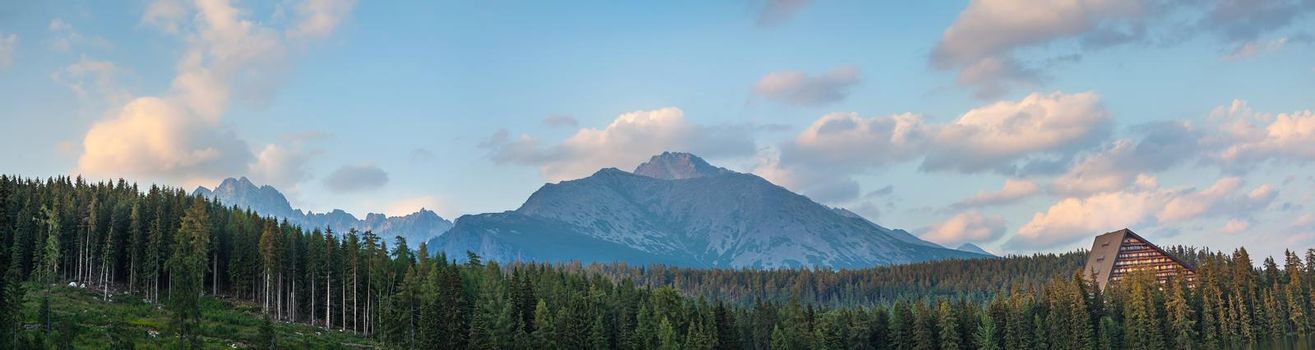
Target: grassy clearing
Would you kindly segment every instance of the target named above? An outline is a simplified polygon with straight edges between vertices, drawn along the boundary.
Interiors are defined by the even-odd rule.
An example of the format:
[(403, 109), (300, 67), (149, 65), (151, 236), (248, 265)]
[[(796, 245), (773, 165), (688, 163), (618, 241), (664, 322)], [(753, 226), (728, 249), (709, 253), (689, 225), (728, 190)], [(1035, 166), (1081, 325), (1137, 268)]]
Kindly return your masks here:
[[(71, 345), (77, 349), (100, 349), (110, 347), (114, 339), (131, 343), (138, 349), (174, 348), (176, 341), (171, 324), (171, 313), (161, 304), (150, 304), (134, 295), (126, 294), (112, 296), (109, 302), (103, 301), (97, 291), (57, 286), (49, 288), (52, 319), (52, 332), (43, 340), (48, 346)], [(236, 303), (207, 296), (202, 299), (203, 321), (199, 332), (206, 349), (254, 348), (263, 322), (258, 305)], [(285, 349), (369, 349), (382, 348), (381, 344), (352, 334), (325, 330), (303, 324), (293, 324), (275, 322), (274, 327), (279, 347)], [(40, 284), (27, 284), (23, 310), (26, 334), (40, 338), (43, 326), (40, 321), (41, 302), (46, 292)]]

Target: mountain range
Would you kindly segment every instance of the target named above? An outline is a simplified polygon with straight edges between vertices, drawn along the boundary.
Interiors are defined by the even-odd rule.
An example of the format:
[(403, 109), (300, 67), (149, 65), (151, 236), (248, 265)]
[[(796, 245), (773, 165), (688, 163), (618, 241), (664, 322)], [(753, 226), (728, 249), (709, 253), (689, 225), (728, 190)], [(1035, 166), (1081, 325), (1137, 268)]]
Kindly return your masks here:
[(754, 175), (717, 167), (692, 154), (668, 152), (654, 156), (631, 172), (607, 167), (585, 178), (544, 185), (514, 211), (461, 216), (450, 230), (428, 242), (432, 251), (463, 258), (468, 250), (491, 260), (611, 262), (622, 261), (638, 264), (656, 263), (692, 267), (763, 268), (809, 267), (850, 268), (945, 259), (990, 257), (989, 253), (946, 248), (920, 239), (904, 231), (882, 227), (847, 210), (827, 207)]
[(353, 228), (361, 232), (370, 231), (391, 242), (394, 236), (403, 236), (411, 247), (439, 236), (453, 226), (452, 222), (441, 217), (434, 212), (423, 208), (416, 212), (407, 215), (391, 217), (376, 213), (368, 213), (364, 219), (359, 219), (351, 214), (339, 209), (324, 213), (303, 212), (299, 209), (295, 209), (281, 192), (269, 185), (257, 186), (245, 177), (239, 178), (227, 178), (212, 190), (204, 187), (198, 187), (192, 194), (209, 199), (217, 199), (225, 205), (249, 209), (263, 216), (271, 216), (286, 220), (290, 223), (309, 229), (316, 228), (329, 228), (336, 232), (344, 232)]

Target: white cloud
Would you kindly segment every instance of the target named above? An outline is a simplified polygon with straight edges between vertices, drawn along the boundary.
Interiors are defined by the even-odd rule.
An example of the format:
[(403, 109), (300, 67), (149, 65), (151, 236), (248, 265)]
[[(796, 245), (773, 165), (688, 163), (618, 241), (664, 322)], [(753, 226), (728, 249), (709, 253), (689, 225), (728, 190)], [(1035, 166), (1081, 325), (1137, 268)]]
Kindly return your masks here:
[(1206, 216), (1215, 216), (1219, 215), (1232, 216), (1242, 215), (1266, 207), (1277, 195), (1277, 191), (1270, 185), (1261, 185), (1245, 193), (1240, 193), (1243, 183), (1241, 179), (1236, 177), (1226, 177), (1218, 180), (1211, 186), (1198, 192), (1180, 194), (1168, 201), (1156, 215), (1157, 220), (1162, 223), (1188, 220)]
[(847, 97), (849, 89), (860, 81), (858, 68), (853, 66), (842, 66), (815, 76), (810, 76), (801, 71), (783, 71), (770, 73), (759, 80), (753, 88), (754, 93), (769, 99), (788, 104), (818, 106), (837, 102)]
[(51, 49), (58, 52), (68, 52), (76, 46), (90, 45), (99, 48), (111, 48), (112, 46), (108, 41), (98, 36), (86, 37), (76, 30), (70, 23), (66, 22), (59, 18), (53, 18), (47, 27), (52, 34), (52, 38), (49, 44)]
[(1036, 212), (1031, 220), (1019, 228), (1018, 232), (1008, 243), (1012, 246), (1026, 248), (1038, 248), (1053, 247), (1069, 243), (1082, 238), (1127, 227), (1136, 227), (1148, 221), (1155, 209), (1165, 201), (1163, 193), (1155, 192), (1106, 192), (1083, 198), (1065, 198), (1054, 204), (1044, 213)]
[(1193, 160), (1200, 154), (1199, 135), (1191, 124), (1183, 122), (1166, 122), (1149, 124), (1134, 128), (1134, 138), (1114, 140), (1100, 149), (1080, 157), (1067, 171), (1052, 182), (1052, 189), (1057, 193), (1069, 195), (1081, 195), (1101, 192), (1121, 190), (1134, 183), (1147, 174), (1168, 169), (1178, 164)]
[(959, 70), (959, 84), (976, 88), (979, 96), (986, 97), (998, 95), (1011, 86), (1034, 81), (1036, 73), (1022, 67), (1015, 57), (1015, 51), (1028, 47), (1044, 45), (1057, 40), (1076, 38), (1093, 33), (1119, 32), (1120, 25), (1137, 19), (1145, 12), (1140, 0), (1078, 0), (1056, 1), (973, 0), (946, 30), (931, 53), (930, 60), (934, 67), (943, 70)]
[(969, 173), (985, 170), (1012, 170), (1016, 163), (1040, 155), (1059, 155), (1068, 154), (1101, 141), (1108, 136), (1111, 119), (1101, 104), (1099, 96), (1090, 92), (1071, 94), (1056, 92), (1049, 94), (1033, 93), (1018, 101), (1003, 101), (970, 110), (954, 122), (940, 126), (930, 152), (921, 167), (930, 170), (954, 170)]
[(1212, 5), (1199, 20), (1196, 26), (1205, 31), (1212, 32), (1227, 42), (1253, 42), (1263, 35), (1288, 26), (1298, 18), (1310, 12), (1315, 11), (1315, 3), (1309, 1), (1299, 0), (1232, 1), (1226, 0), (1212, 1)]
[(1308, 230), (1315, 231), (1315, 213), (1305, 213), (1294, 220), (1290, 227), (1296, 230)]
[(796, 137), (794, 141), (782, 148), (782, 161), (786, 163), (848, 167), (858, 167), (879, 166), (908, 160), (919, 155), (922, 147), (931, 136), (934, 129), (924, 122), (922, 115), (904, 114), (864, 118), (855, 113), (829, 113), (816, 120)]
[(156, 27), (167, 33), (176, 34), (188, 16), (188, 12), (183, 3), (179, 0), (153, 0), (146, 9), (141, 20), (142, 23)]
[(797, 136), (794, 141), (780, 145), (779, 154), (760, 156), (759, 164), (752, 172), (773, 182), (801, 193), (817, 201), (825, 203), (840, 203), (856, 198), (860, 191), (860, 185), (849, 176), (869, 169), (909, 160), (919, 156), (920, 149), (932, 131), (920, 115), (906, 114), (865, 118), (855, 113), (830, 113), (819, 118)]
[[(1245, 219), (1251, 213), (1264, 208), (1277, 196), (1277, 191), (1268, 185), (1257, 186), (1249, 191), (1244, 191), (1242, 181), (1235, 177), (1223, 177), (1204, 190), (1143, 188), (1131, 191), (1103, 192), (1084, 197), (1067, 197), (1050, 206), (1045, 212), (1035, 213), (1030, 221), (1020, 227), (1017, 234), (1009, 240), (1009, 245), (1024, 248), (1046, 248), (1068, 244), (1085, 237), (1118, 229), (1225, 217), (1235, 219)], [(1144, 179), (1138, 182), (1149, 184), (1150, 180)]]
[(19, 36), (13, 33), (9, 34), (0, 33), (0, 71), (7, 69), (12, 65), (13, 55), (19, 41)]
[(1250, 225), (1248, 221), (1240, 219), (1233, 218), (1226, 221), (1225, 225), (1221, 229), (1222, 232), (1229, 234), (1237, 234), (1245, 231), (1249, 229)]
[(156, 177), (180, 181), (189, 186), (215, 183), (220, 178), (243, 172), (253, 157), (247, 144), (228, 130), (216, 124), (191, 117), (175, 103), (155, 97), (142, 97), (129, 103), (113, 118), (95, 123), (87, 133), (83, 141), (83, 152), (78, 161), (79, 170), (86, 175), (112, 177), (125, 176)]
[(295, 11), (299, 18), (298, 24), (287, 33), (288, 37), (297, 38), (323, 39), (332, 33), (350, 13), (356, 2), (355, 0), (307, 0), (295, 7)]
[(786, 22), (807, 6), (812, 0), (764, 0), (758, 16), (758, 26), (774, 26)]
[(993, 56), (982, 58), (967, 65), (960, 67), (955, 79), (957, 84), (971, 87), (975, 90), (974, 95), (979, 98), (987, 99), (1003, 95), (1012, 88), (1021, 87), (1029, 87), (1037, 85), (1042, 81), (1041, 73), (1035, 69), (1025, 67), (1014, 58)]
[(684, 151), (707, 157), (752, 155), (755, 149), (749, 128), (700, 126), (684, 120), (684, 112), (678, 108), (669, 107), (655, 110), (630, 112), (619, 116), (604, 129), (583, 128), (559, 144), (544, 145), (538, 139), (525, 135), (512, 139), (505, 130), (501, 130), (480, 146), (490, 149), (494, 162), (537, 166), (544, 178), (555, 181), (577, 178), (589, 175), (601, 168), (616, 167), (628, 170), (638, 165), (648, 155), (658, 154), (664, 151)]
[(1225, 61), (1239, 61), (1248, 59), (1267, 52), (1271, 52), (1280, 50), (1285, 47), (1288, 42), (1288, 37), (1283, 37), (1264, 42), (1258, 41), (1247, 41), (1220, 58)]
[(295, 190), (298, 184), (311, 178), (311, 174), (308, 168), (308, 164), (312, 158), (321, 152), (305, 150), (299, 145), (290, 146), (273, 144), (269, 144), (256, 154), (255, 160), (248, 167), (247, 174), (256, 182), (269, 184), (281, 190), (289, 191)]
[(79, 61), (54, 72), (50, 75), (53, 81), (66, 86), (80, 98), (85, 99), (92, 97), (93, 92), (101, 100), (114, 104), (120, 104), (129, 99), (129, 93), (118, 84), (118, 77), (123, 74), (122, 70), (112, 62), (93, 59), (83, 56)]
[(387, 173), (376, 165), (370, 164), (362, 165), (344, 165), (328, 175), (324, 180), (325, 187), (332, 191), (337, 192), (357, 192), (377, 189), (382, 187), (389, 182), (389, 177)]
[(1015, 87), (1034, 85), (1043, 79), (1048, 66), (1071, 57), (1079, 57), (1086, 52), (1128, 43), (1156, 43), (1167, 46), (1185, 42), (1197, 35), (1213, 34), (1231, 51), (1224, 59), (1241, 59), (1266, 50), (1279, 49), (1283, 44), (1282, 39), (1266, 42), (1259, 40), (1265, 35), (1289, 27), (1303, 16), (1315, 10), (1315, 2), (1299, 0), (1238, 1), (1228, 0), (1190, 1), (1178, 0), (1071, 0), (1049, 1), (1011, 0), (972, 0), (944, 32), (929, 56), (929, 62), (935, 69), (958, 72), (956, 82), (975, 91), (978, 97), (995, 97)]
[[(286, 66), (287, 46), (300, 43), (291, 39), (284, 40), (277, 29), (246, 17), (248, 13), (225, 0), (200, 0), (187, 4), (170, 0), (156, 0), (149, 5), (142, 18), (143, 23), (179, 36), (186, 44), (175, 66), (176, 72), (168, 91), (160, 96), (148, 96), (131, 99), (108, 119), (95, 123), (85, 136), (78, 172), (114, 176), (129, 174), (155, 180), (214, 183), (218, 178), (249, 172), (275, 182), (307, 178), (301, 168), (307, 155), (283, 146), (268, 145), (256, 152), (220, 122), (229, 105), (233, 91), (243, 91), (254, 96), (269, 96), (280, 72)], [(301, 29), (310, 18), (302, 18), (289, 25)], [(89, 64), (79, 69), (90, 72), (97, 65)], [(52, 23), (53, 29), (63, 29), (67, 24)]]
[(1229, 105), (1216, 108), (1211, 117), (1219, 121), (1219, 133), (1203, 141), (1221, 148), (1211, 156), (1229, 166), (1245, 166), (1250, 163), (1272, 160), (1303, 162), (1315, 161), (1315, 118), (1315, 111), (1305, 110), (1277, 114), (1254, 112), (1245, 101), (1235, 100)]
[(893, 164), (923, 158), (920, 170), (971, 173), (987, 171), (1013, 174), (1035, 162), (1066, 157), (1107, 137), (1112, 120), (1094, 93), (1067, 94), (1056, 92), (1049, 94), (1032, 94), (1017, 101), (1002, 101), (970, 110), (952, 122), (937, 124), (928, 122), (920, 115), (906, 113), (888, 116), (862, 117), (855, 113), (829, 113), (816, 120), (792, 141), (781, 145), (779, 158), (761, 164), (754, 172), (822, 202), (835, 203), (857, 197), (859, 187), (850, 176)]
[(992, 241), (1000, 237), (1006, 230), (1003, 219), (997, 216), (987, 217), (976, 211), (970, 211), (958, 214), (945, 221), (928, 228), (921, 236), (924, 239), (951, 247), (957, 246), (963, 243), (972, 242), (980, 243)]
[(1010, 178), (1006, 180), (1001, 189), (995, 192), (989, 192), (981, 191), (971, 197), (961, 201), (951, 206), (955, 208), (965, 208), (998, 205), (1012, 203), (1039, 193), (1039, 187), (1035, 182), (1027, 180)]

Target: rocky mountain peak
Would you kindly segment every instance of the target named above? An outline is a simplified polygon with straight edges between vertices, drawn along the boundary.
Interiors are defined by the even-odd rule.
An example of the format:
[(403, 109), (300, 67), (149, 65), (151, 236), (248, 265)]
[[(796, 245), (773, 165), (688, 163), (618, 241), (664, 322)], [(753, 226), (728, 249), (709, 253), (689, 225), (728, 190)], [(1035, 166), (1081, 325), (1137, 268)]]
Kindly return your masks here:
[(682, 152), (663, 152), (662, 154), (653, 156), (648, 161), (641, 164), (635, 169), (634, 174), (665, 180), (680, 180), (718, 175), (731, 172), (729, 170), (711, 165), (701, 158), (693, 154)]
[(370, 213), (362, 220), (341, 209), (335, 209), (324, 213), (304, 212), (299, 209), (294, 209), (284, 195), (274, 187), (267, 185), (257, 185), (245, 176), (238, 178), (226, 178), (212, 190), (205, 187), (198, 187), (192, 194), (209, 199), (217, 199), (224, 204), (252, 210), (263, 216), (274, 216), (306, 229), (321, 228), (328, 228), (336, 232), (344, 232), (355, 228), (358, 232), (371, 231), (380, 236), (390, 239), (395, 236), (403, 236), (410, 242), (425, 241), (440, 235), (452, 226), (451, 222), (442, 218), (432, 211), (424, 209), (405, 216), (391, 217), (378, 213)]

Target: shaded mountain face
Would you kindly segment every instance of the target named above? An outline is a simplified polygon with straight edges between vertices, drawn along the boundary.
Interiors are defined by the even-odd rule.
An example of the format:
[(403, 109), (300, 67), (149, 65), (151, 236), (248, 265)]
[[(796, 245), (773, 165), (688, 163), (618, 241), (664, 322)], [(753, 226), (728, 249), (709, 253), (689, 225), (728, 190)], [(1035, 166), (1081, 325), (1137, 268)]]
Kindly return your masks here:
[(833, 208), (834, 211), (843, 216), (859, 219), (875, 227), (879, 230), (886, 232), (892, 237), (901, 241), (912, 244), (932, 247), (943, 248), (942, 246), (932, 242), (924, 240), (902, 229), (889, 229), (879, 225), (847, 209), (841, 208)]
[(362, 220), (340, 209), (325, 213), (306, 213), (298, 209), (294, 209), (283, 194), (271, 186), (257, 186), (245, 177), (237, 179), (227, 178), (213, 190), (200, 186), (192, 193), (210, 199), (217, 199), (225, 205), (249, 209), (261, 215), (276, 217), (307, 229), (320, 228), (327, 228), (339, 233), (345, 232), (353, 228), (361, 232), (371, 231), (393, 244), (393, 237), (400, 236), (405, 238), (409, 247), (416, 248), (420, 242), (426, 242), (442, 234), (452, 227), (452, 223), (429, 210), (424, 209), (404, 216), (388, 217), (382, 214), (370, 213)]
[(995, 256), (995, 255), (974, 244), (970, 243), (964, 243), (958, 247), (957, 250), (968, 252), (976, 253), (986, 255)]
[(984, 255), (948, 249), (881, 227), (859, 217), (844, 215), (756, 176), (713, 167), (692, 154), (663, 153), (636, 169), (639, 175), (612, 168), (604, 169), (586, 178), (544, 185), (515, 211), (462, 216), (450, 231), (430, 242), (431, 250), (462, 258), (468, 250), (493, 260), (561, 261), (655, 263), (694, 267), (747, 267), (758, 268), (811, 267), (848, 268), (952, 258), (978, 258)]

